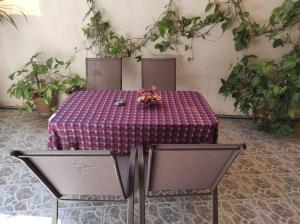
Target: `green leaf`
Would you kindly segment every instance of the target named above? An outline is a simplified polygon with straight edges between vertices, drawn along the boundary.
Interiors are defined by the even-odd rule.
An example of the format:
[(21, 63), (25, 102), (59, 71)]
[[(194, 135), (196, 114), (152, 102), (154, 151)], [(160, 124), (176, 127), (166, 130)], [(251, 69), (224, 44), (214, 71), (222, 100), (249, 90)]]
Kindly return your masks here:
[(65, 64), (64, 61), (60, 60), (59, 61), (56, 57), (55, 59), (56, 63), (58, 63), (60, 65), (64, 65)]
[(52, 90), (49, 88), (47, 88), (45, 94), (47, 98), (51, 99), (52, 97)]
[(280, 92), (280, 87), (279, 86), (275, 86), (273, 90), (275, 95), (279, 95), (281, 91)]
[(295, 92), (294, 94), (293, 92), (292, 99), (294, 103), (295, 104), (299, 106), (300, 106), (300, 92)]
[(70, 67), (71, 63), (71, 61), (67, 61), (65, 64), (65, 69), (68, 69)]
[(135, 58), (137, 62), (140, 62), (142, 58), (142, 56), (140, 55), (138, 56), (135, 57)]
[(273, 66), (272, 62), (264, 62), (260, 64), (260, 67), (263, 74), (267, 75), (271, 74), (273, 70)]
[(292, 69), (298, 64), (294, 61), (288, 60), (284, 60), (282, 65), (284, 70), (287, 71)]
[(254, 87), (258, 86), (261, 81), (261, 79), (257, 76), (256, 76), (252, 79), (251, 83), (253, 87)]
[(246, 11), (242, 13), (242, 16), (245, 17), (249, 17), (250, 13)]
[(280, 46), (283, 47), (284, 45), (284, 41), (281, 39), (275, 39), (273, 43), (273, 48), (276, 48)]
[(205, 12), (207, 12), (215, 5), (211, 2), (210, 2), (206, 5)]
[(155, 26), (157, 27), (161, 36), (164, 37), (166, 33), (167, 29), (167, 27), (168, 27), (166, 22), (164, 21), (160, 21), (156, 22)]
[(222, 23), (221, 27), (223, 32), (224, 32), (229, 28), (232, 23), (232, 19), (231, 18), (227, 18), (229, 19), (226, 19), (224, 23)]
[(242, 22), (237, 28), (233, 29), (234, 38), (235, 44), (235, 49), (238, 51), (245, 49), (248, 47), (250, 40), (250, 31), (248, 29), (246, 22)]
[(14, 73), (10, 74), (9, 77), (10, 80), (13, 80), (16, 73), (15, 71)]
[(189, 26), (192, 22), (192, 20), (188, 18), (184, 17), (182, 17), (181, 21), (184, 27), (185, 27)]
[(296, 114), (296, 110), (295, 107), (292, 106), (288, 108), (288, 116), (292, 119), (294, 119)]
[(158, 43), (155, 45), (155, 49), (159, 49), (161, 53), (167, 51), (169, 49), (173, 49), (173, 48), (170, 43), (171, 42), (165, 41), (161, 41), (163, 42)]
[(53, 62), (53, 58), (49, 58), (46, 62), (47, 65), (51, 70)]

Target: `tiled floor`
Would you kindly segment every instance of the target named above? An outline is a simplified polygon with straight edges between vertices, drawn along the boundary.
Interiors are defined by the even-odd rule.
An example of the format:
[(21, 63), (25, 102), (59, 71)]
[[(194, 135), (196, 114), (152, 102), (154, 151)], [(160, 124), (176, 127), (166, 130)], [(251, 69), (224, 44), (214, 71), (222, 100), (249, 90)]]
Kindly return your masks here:
[[(225, 224), (261, 223), (272, 224), (286, 223), (293, 224), (300, 224), (300, 133), (287, 138), (281, 138), (257, 131), (251, 120), (220, 119), (219, 143), (225, 143), (234, 142), (238, 143), (242, 141), (247, 143), (248, 149), (234, 163), (219, 186), (220, 198), (220, 213), (219, 222)], [(14, 149), (46, 149), (47, 137), (47, 119), (39, 117), (38, 115), (20, 111), (1, 109), (0, 114), (0, 224), (35, 224), (50, 223), (51, 207), (51, 196), (47, 191), (22, 163), (10, 158), (9, 152)], [(147, 223), (183, 223), (188, 224), (193, 223), (201, 224), (211, 223), (211, 197), (187, 197), (185, 198), (173, 198), (166, 200), (148, 200), (147, 207)], [(61, 223), (66, 224), (80, 223), (89, 224), (125, 223), (126, 217), (126, 204), (72, 203), (61, 203), (59, 214)]]

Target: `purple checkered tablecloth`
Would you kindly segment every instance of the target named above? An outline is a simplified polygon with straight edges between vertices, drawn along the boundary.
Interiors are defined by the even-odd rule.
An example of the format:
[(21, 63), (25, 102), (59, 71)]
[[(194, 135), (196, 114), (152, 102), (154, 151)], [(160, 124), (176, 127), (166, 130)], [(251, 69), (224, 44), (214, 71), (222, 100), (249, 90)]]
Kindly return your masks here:
[[(158, 92), (161, 97), (161, 101), (158, 106), (150, 108), (143, 108), (137, 104), (138, 93), (135, 91), (83, 91), (72, 94), (49, 121), (48, 128), (48, 146), (49, 150), (58, 149), (72, 149), (70, 148), (85, 150), (112, 149), (118, 154), (128, 154), (132, 147), (141, 144), (159, 144), (215, 143), (217, 139), (218, 129), (218, 119), (204, 98), (200, 93), (192, 91), (160, 91)], [(124, 106), (115, 106), (114, 102), (118, 99), (122, 99), (126, 101)]]

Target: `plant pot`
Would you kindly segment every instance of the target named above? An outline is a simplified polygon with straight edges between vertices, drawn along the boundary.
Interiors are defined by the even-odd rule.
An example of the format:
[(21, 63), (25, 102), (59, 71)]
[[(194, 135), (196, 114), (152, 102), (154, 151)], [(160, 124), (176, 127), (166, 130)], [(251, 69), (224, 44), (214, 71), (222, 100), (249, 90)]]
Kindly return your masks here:
[(259, 108), (259, 109), (255, 107), (252, 107), (252, 116), (254, 121), (255, 121), (259, 118), (263, 118), (267, 119), (268, 116), (264, 108)]
[(38, 99), (33, 99), (32, 101), (33, 103), (36, 107), (37, 111), (42, 115), (49, 115), (51, 112), (51, 103), (47, 104), (45, 104), (41, 98), (36, 98)]
[(46, 116), (50, 115), (52, 111), (51, 112), (51, 108), (56, 107), (58, 104), (58, 97), (56, 96), (54, 96), (52, 100), (48, 104), (44, 103), (44, 101), (40, 98), (32, 99), (33, 104), (35, 105), (37, 110), (42, 116)]

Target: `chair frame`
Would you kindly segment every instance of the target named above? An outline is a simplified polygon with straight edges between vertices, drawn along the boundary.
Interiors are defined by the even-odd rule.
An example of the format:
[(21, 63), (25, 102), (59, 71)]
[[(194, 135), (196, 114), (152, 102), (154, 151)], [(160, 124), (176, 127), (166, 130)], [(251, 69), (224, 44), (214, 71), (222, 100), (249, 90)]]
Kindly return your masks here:
[[(129, 161), (129, 188), (127, 194), (125, 192), (119, 169), (118, 163), (115, 154), (110, 151), (89, 151), (91, 152), (77, 151), (31, 151), (27, 153), (17, 150), (12, 151), (11, 155), (23, 161), (40, 180), (48, 190), (52, 193), (53, 197), (52, 206), (52, 224), (57, 224), (58, 220), (58, 209), (59, 201), (82, 201), (105, 202), (127, 202), (128, 206), (127, 213), (127, 223), (132, 224), (134, 223), (134, 174), (137, 150), (136, 148), (132, 148)], [(30, 159), (30, 158), (38, 156), (56, 157), (67, 156), (109, 156), (113, 158), (114, 166), (121, 189), (122, 193), (122, 199), (98, 200), (88, 199), (84, 199), (62, 198), (65, 196), (59, 192), (55, 187)]]
[(143, 65), (142, 65), (144, 61), (175, 61), (175, 68), (173, 69), (175, 69), (174, 86), (175, 87), (174, 91), (176, 91), (177, 87), (176, 85), (177, 81), (177, 77), (176, 73), (177, 75), (176, 63), (176, 59), (175, 57), (173, 58), (142, 58), (141, 61), (141, 68), (142, 88), (145, 88), (144, 77), (144, 70)]
[[(88, 62), (91, 61), (96, 61), (103, 60), (101, 61), (108, 60), (114, 60), (119, 58), (108, 58), (110, 59), (106, 58), (88, 58), (88, 56), (85, 60), (86, 68), (86, 80), (88, 80), (88, 75), (89, 77), (88, 70)], [(123, 65), (122, 61), (123, 62), (122, 58), (120, 58), (121, 62), (121, 77), (119, 85), (120, 85), (120, 89), (117, 90), (121, 90), (123, 89), (122, 73), (123, 69)], [(90, 89), (89, 88), (86, 83), (86, 89)], [(116, 90), (118, 89), (114, 89)]]
[(225, 166), (218, 175), (214, 184), (211, 188), (204, 190), (200, 189), (201, 193), (192, 193), (160, 195), (149, 195), (150, 189), (151, 177), (151, 173), (153, 157), (155, 150), (173, 151), (179, 148), (183, 148), (188, 151), (193, 151), (213, 149), (220, 150), (230, 150), (235, 149), (239, 151), (246, 149), (246, 145), (244, 144), (238, 145), (230, 144), (168, 144), (163, 145), (150, 145), (149, 156), (148, 161), (151, 161), (148, 165), (146, 184), (146, 190), (145, 187), (145, 172), (144, 149), (143, 145), (138, 147), (138, 169), (139, 183), (140, 211), (140, 223), (143, 224), (145, 223), (145, 197), (170, 197), (179, 196), (177, 197), (185, 196), (208, 195), (212, 194), (213, 206), (213, 224), (218, 224), (218, 184), (238, 154), (237, 154), (228, 161)]

